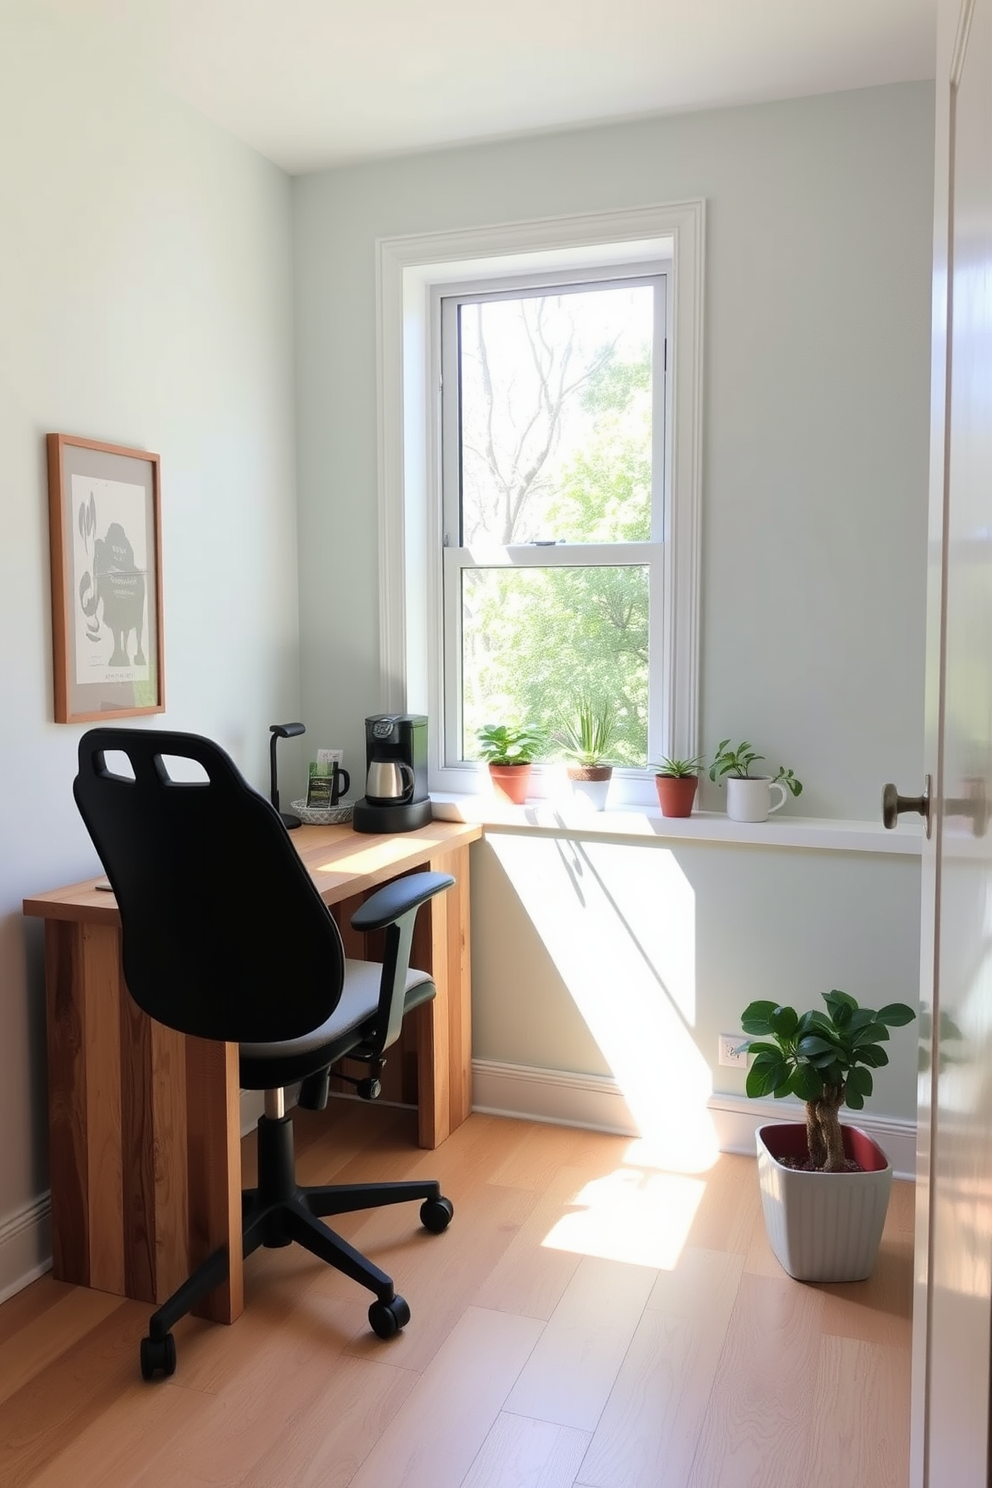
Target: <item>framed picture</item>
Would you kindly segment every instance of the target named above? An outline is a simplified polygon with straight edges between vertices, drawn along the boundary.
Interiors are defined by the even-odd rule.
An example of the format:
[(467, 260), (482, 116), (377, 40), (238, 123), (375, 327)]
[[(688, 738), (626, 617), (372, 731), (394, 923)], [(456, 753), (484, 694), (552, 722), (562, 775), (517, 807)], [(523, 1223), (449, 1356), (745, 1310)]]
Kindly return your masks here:
[(159, 456), (148, 452), (51, 432), (47, 437), (50, 527), (55, 721), (69, 723), (114, 719), (165, 710), (162, 606)]

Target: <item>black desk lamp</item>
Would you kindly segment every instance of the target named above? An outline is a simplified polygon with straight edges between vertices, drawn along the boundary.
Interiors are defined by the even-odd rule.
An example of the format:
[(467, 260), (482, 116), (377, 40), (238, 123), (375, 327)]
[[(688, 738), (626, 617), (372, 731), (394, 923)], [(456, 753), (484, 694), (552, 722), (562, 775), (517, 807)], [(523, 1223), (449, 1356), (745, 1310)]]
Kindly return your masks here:
[[(272, 735), (270, 743), (270, 797), (272, 805), (279, 811), (279, 798), (277, 780), (276, 750), (278, 739), (298, 736), (306, 732), (305, 725), (300, 722), (271, 725), (270, 730)], [(291, 830), (301, 825), (300, 817), (280, 811), (280, 816), (286, 828)]]

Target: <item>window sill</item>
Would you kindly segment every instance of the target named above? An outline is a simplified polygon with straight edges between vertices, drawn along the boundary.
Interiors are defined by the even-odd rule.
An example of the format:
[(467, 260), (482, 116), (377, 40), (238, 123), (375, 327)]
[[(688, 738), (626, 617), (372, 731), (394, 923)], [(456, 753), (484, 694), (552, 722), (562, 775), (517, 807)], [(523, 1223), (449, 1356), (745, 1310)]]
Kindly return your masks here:
[(499, 801), (494, 795), (466, 795), (438, 793), (431, 796), (435, 819), (476, 823), (493, 830), (531, 831), (545, 834), (562, 833), (624, 840), (698, 842), (798, 849), (833, 850), (921, 856), (923, 837), (922, 824), (901, 823), (893, 830), (886, 830), (880, 822), (850, 820), (775, 816), (762, 823), (744, 823), (731, 820), (722, 812), (694, 812), (690, 818), (665, 818), (657, 808), (621, 807), (599, 812), (566, 802), (536, 799), (522, 806)]

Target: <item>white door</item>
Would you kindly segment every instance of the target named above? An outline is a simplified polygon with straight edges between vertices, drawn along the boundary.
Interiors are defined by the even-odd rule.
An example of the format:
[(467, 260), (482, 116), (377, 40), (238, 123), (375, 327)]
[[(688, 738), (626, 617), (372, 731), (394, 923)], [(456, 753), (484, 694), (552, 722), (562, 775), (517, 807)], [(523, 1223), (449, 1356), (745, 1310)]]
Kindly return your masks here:
[(992, 0), (938, 0), (937, 109), (934, 304), (933, 465), (931, 485), (927, 767), (934, 779), (932, 830), (924, 855), (922, 984), (932, 1012), (931, 1066), (921, 1077), (913, 1380), (912, 1488), (988, 1488), (992, 1325), (992, 841), (985, 802), (992, 799)]

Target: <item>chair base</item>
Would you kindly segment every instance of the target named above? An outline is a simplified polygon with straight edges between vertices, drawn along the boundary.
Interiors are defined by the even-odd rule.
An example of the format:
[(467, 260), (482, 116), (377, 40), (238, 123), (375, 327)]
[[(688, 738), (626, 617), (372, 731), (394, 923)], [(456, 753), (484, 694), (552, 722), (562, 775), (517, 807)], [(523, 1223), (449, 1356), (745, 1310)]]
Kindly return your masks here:
[[(292, 1121), (286, 1115), (276, 1118), (262, 1116), (258, 1123), (258, 1185), (242, 1193), (242, 1244), (245, 1259), (258, 1248), (280, 1248), (295, 1242), (374, 1293), (376, 1299), (369, 1308), (369, 1324), (381, 1338), (393, 1337), (410, 1319), (409, 1306), (394, 1290), (392, 1279), (322, 1221), (329, 1216), (421, 1199), (420, 1222), (434, 1234), (445, 1230), (454, 1210), (434, 1180), (314, 1186), (296, 1184)], [(226, 1248), (212, 1253), (150, 1318), (148, 1336), (141, 1341), (141, 1369), (144, 1379), (175, 1372), (175, 1346), (170, 1329), (229, 1275), (229, 1258)]]

